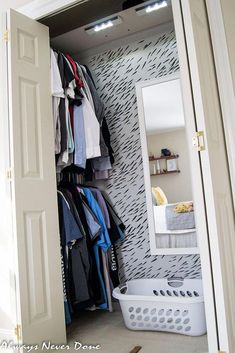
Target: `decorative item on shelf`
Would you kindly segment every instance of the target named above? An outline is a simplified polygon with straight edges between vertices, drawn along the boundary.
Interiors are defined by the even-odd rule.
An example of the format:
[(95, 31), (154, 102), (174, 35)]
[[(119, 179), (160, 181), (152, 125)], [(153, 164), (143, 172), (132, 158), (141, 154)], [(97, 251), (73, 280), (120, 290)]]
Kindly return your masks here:
[(154, 163), (152, 167), (154, 169), (152, 169), (154, 176), (156, 173), (156, 165)]
[(154, 155), (151, 151), (149, 154), (149, 160), (154, 160)]
[[(161, 173), (161, 169), (159, 160), (157, 160), (156, 163), (157, 174), (160, 174)], [(156, 173), (155, 172), (155, 174), (156, 174)]]
[[(150, 174), (151, 176), (164, 175), (174, 173), (180, 173), (180, 169), (179, 171), (178, 166), (177, 160), (179, 157), (179, 155), (174, 153), (167, 150), (169, 152), (166, 152), (167, 154), (172, 153), (168, 156), (166, 156), (162, 155), (158, 157), (156, 157), (150, 153), (149, 157), (149, 161), (152, 162), (156, 161), (156, 163), (152, 163), (150, 164), (151, 168), (151, 172)], [(168, 163), (169, 161), (173, 161), (173, 163)]]
[(177, 163), (177, 159), (175, 158), (173, 159), (168, 159), (166, 160), (167, 166), (167, 171), (169, 172), (173, 171), (177, 171), (178, 169)]
[(171, 154), (172, 154), (170, 150), (166, 148), (162, 149), (161, 150), (161, 155), (166, 157), (167, 156), (171, 156)]

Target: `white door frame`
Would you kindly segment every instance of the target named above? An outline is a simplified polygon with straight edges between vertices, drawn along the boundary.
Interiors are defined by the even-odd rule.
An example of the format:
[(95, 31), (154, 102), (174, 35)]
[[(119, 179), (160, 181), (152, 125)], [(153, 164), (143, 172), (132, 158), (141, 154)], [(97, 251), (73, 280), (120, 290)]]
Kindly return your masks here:
[[(234, 347), (233, 310), (231, 306), (234, 301), (228, 298), (234, 290), (233, 289), (234, 282), (231, 278), (230, 269), (234, 270), (233, 266), (234, 246), (234, 213), (231, 189), (231, 183), (227, 161), (227, 152), (225, 148), (225, 142), (223, 130), (222, 116), (221, 112), (214, 66), (214, 58), (212, 54), (211, 38), (208, 32), (208, 20), (205, 5), (205, 0), (181, 0), (181, 9), (178, 4), (178, 0), (174, 0), (173, 4), (182, 15), (185, 22), (175, 21), (176, 26), (184, 25), (184, 31), (186, 34), (187, 47), (192, 81), (193, 95), (195, 100), (195, 111), (197, 115), (197, 130), (205, 131), (206, 143), (209, 146), (200, 154), (203, 176), (203, 181), (206, 185), (205, 196), (210, 237), (209, 245), (211, 248), (211, 257), (212, 271), (215, 283), (214, 287), (218, 325), (219, 346), (222, 351), (233, 351)], [(204, 248), (203, 242), (200, 242), (202, 252), (201, 252), (204, 287), (207, 290), (209, 286), (206, 280), (209, 274), (206, 261), (208, 256), (207, 252)], [(181, 58), (182, 75), (187, 71), (187, 61)], [(228, 212), (224, 212), (221, 206), (228, 202)], [(217, 163), (217, 160), (221, 160), (221, 174)], [(180, 46), (183, 42), (182, 38), (177, 38)], [(179, 55), (181, 56), (185, 46), (179, 50)], [(215, 173), (215, 177), (211, 178), (211, 172)], [(216, 201), (215, 207), (209, 207)], [(205, 300), (209, 300), (208, 291)], [(203, 92), (201, 91), (200, 82), (202, 83)], [(208, 101), (206, 103), (203, 97), (207, 97)], [(187, 95), (190, 90), (190, 86), (186, 93)], [(208, 173), (210, 167), (212, 171)], [(205, 61), (205, 67), (202, 65)], [(214, 201), (210, 202), (213, 197)], [(186, 80), (183, 80), (184, 85)]]
[[(218, 352), (218, 344), (217, 329), (215, 307), (215, 303), (211, 265), (209, 238), (207, 226), (207, 217), (205, 208), (205, 204), (201, 171), (201, 166), (198, 153), (194, 146), (189, 154), (191, 168), (191, 173), (194, 205), (196, 210), (195, 217), (197, 226), (198, 240), (201, 261), (204, 265), (202, 269), (204, 274), (202, 275), (205, 304), (205, 308), (207, 321), (207, 331), (209, 351), (211, 353)], [(192, 145), (192, 137), (197, 130), (195, 118), (194, 103), (192, 94), (191, 77), (189, 70), (188, 59), (186, 48), (184, 29), (182, 19), (182, 13), (178, 5), (177, 0), (173, 1), (174, 17), (177, 23), (176, 37), (178, 48), (181, 46), (179, 53), (179, 60), (184, 70), (180, 69), (181, 82), (183, 101), (188, 103), (184, 105), (186, 132), (188, 142), (188, 146)]]
[(214, 53), (215, 64), (219, 90), (225, 134), (226, 146), (227, 150), (233, 196), (233, 200), (235, 204), (235, 160), (234, 156), (235, 146), (235, 102), (233, 82), (226, 36), (221, 4), (221, 0), (206, 0), (208, 18), (211, 34), (213, 51)]

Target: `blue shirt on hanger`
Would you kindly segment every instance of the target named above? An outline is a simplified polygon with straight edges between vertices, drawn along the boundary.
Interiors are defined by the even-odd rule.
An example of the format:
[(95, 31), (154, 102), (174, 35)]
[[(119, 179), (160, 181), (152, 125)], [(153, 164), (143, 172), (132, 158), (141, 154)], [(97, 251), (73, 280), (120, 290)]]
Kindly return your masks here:
[(102, 309), (108, 309), (108, 304), (107, 295), (103, 278), (101, 270), (101, 266), (99, 252), (102, 248), (106, 253), (110, 246), (111, 248), (111, 243), (105, 222), (102, 212), (99, 205), (93, 195), (91, 191), (87, 188), (82, 188), (83, 191), (89, 205), (91, 209), (94, 213), (102, 228), (98, 240), (94, 243), (93, 248), (95, 256), (98, 273), (99, 278), (105, 301), (106, 302), (98, 306)]
[(98, 203), (97, 202), (92, 193), (88, 188), (82, 188), (87, 199), (89, 205), (92, 210), (96, 216), (102, 228), (99, 239), (97, 240), (96, 245), (100, 247), (106, 252), (111, 245), (111, 243), (110, 239), (106, 225), (103, 214)]

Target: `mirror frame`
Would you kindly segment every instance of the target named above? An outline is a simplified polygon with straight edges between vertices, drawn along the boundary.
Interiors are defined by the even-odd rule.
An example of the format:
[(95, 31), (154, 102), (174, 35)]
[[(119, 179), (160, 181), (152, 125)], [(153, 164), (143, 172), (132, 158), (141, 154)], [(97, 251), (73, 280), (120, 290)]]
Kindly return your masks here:
[(199, 247), (179, 248), (157, 248), (156, 244), (156, 240), (153, 208), (151, 188), (151, 177), (149, 172), (150, 168), (148, 152), (147, 137), (146, 133), (145, 116), (143, 99), (142, 90), (143, 88), (169, 81), (180, 79), (180, 75), (179, 72), (151, 80), (140, 81), (135, 84), (136, 89), (137, 101), (138, 114), (141, 148), (144, 177), (145, 191), (147, 212), (148, 226), (150, 246), (150, 251), (151, 255), (166, 255), (195, 254), (199, 254)]

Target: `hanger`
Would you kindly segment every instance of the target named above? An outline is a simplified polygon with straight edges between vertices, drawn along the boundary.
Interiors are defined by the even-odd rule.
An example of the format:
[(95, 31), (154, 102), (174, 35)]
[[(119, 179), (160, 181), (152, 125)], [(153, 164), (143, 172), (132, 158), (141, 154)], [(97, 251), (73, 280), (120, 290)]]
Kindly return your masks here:
[(60, 184), (62, 184), (65, 182), (73, 183), (74, 184), (84, 186), (83, 183), (84, 183), (84, 179), (83, 172), (84, 174), (84, 169), (77, 166), (73, 164), (71, 164), (71, 165), (63, 169), (61, 173), (62, 175), (62, 177), (60, 181)]

